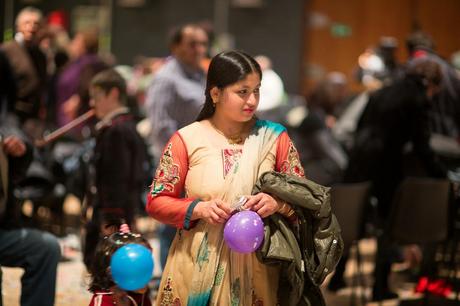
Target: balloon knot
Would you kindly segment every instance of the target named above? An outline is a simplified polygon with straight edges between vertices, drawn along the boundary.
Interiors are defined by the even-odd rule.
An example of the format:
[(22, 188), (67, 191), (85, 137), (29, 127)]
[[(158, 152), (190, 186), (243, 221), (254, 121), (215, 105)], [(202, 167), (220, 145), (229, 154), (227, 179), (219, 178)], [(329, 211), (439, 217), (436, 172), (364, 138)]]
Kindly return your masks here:
[(122, 224), (120, 227), (120, 232), (123, 233), (129, 233), (130, 231), (130, 229), (128, 225), (126, 224)]

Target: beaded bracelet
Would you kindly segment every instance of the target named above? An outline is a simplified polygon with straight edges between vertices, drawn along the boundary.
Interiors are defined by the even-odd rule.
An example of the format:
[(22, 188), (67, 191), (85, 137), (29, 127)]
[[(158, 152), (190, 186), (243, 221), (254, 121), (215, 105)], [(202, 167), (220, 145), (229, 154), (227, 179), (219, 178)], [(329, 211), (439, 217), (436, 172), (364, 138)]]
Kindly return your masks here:
[(278, 213), (288, 218), (290, 218), (295, 212), (288, 203), (279, 199), (276, 200), (283, 203), (282, 204), (279, 210), (278, 209)]

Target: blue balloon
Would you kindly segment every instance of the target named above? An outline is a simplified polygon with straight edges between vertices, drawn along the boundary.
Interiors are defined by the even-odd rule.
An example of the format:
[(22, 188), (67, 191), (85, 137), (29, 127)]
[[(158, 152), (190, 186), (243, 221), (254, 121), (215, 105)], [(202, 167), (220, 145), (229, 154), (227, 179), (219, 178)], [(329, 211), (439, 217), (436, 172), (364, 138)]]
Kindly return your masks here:
[(151, 251), (144, 246), (137, 244), (128, 244), (115, 251), (111, 258), (110, 266), (113, 280), (121, 289), (132, 291), (144, 288), (148, 283), (152, 275), (154, 265)]

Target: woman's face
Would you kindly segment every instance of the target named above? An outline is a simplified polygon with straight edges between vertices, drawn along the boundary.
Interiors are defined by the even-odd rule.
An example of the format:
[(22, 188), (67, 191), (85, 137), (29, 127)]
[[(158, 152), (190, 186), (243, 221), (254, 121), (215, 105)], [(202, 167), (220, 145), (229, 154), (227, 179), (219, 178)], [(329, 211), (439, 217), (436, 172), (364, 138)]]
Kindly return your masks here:
[(259, 101), (260, 78), (257, 73), (254, 72), (247, 75), (244, 79), (224, 88), (223, 90), (215, 89), (211, 94), (216, 101), (216, 112), (218, 116), (226, 118), (232, 121), (241, 122), (246, 122), (252, 119), (257, 108)]

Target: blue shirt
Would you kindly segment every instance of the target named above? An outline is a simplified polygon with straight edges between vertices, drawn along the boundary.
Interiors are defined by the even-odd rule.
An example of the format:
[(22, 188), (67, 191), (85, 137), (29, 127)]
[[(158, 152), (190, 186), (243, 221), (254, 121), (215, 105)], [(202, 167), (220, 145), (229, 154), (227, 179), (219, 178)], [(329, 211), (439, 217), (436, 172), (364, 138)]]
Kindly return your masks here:
[(164, 147), (174, 132), (194, 121), (197, 117), (205, 101), (205, 95), (204, 93), (206, 81), (204, 70), (195, 70), (182, 64), (175, 58), (171, 58), (167, 62), (155, 75), (148, 90), (146, 100), (146, 108), (152, 129), (151, 134), (151, 142), (153, 146), (153, 152), (157, 160), (161, 155)]

